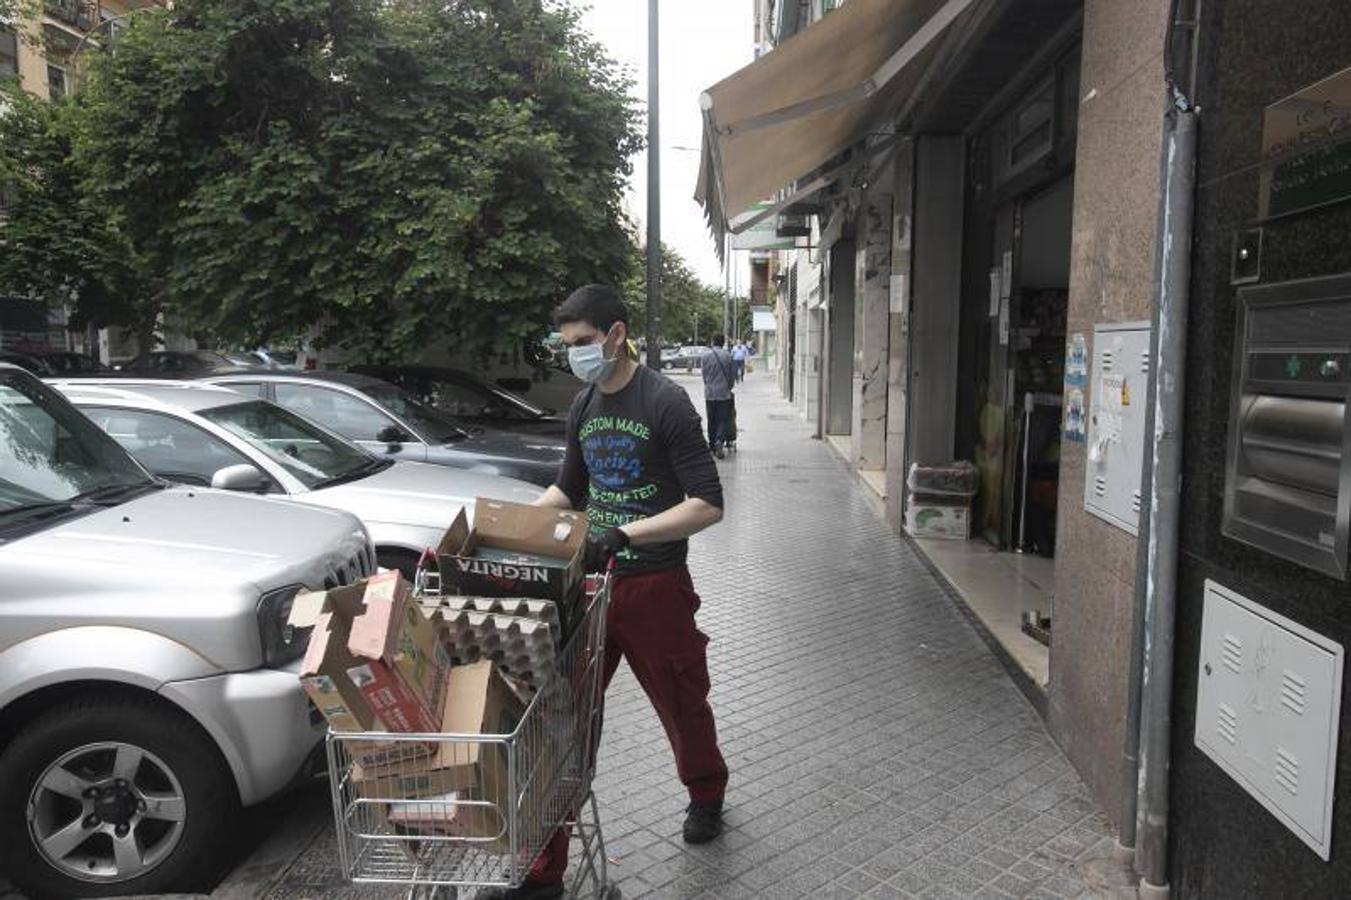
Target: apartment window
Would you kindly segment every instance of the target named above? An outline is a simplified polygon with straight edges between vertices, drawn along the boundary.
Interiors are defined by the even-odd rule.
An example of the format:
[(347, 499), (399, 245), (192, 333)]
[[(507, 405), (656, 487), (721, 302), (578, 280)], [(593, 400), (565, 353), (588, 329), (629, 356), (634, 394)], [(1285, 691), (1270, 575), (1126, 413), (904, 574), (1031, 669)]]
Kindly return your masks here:
[(0, 77), (13, 76), (18, 74), (18, 41), (16, 32), (6, 27), (0, 27)]
[(54, 101), (62, 99), (67, 95), (66, 72), (58, 66), (47, 65), (49, 98)]

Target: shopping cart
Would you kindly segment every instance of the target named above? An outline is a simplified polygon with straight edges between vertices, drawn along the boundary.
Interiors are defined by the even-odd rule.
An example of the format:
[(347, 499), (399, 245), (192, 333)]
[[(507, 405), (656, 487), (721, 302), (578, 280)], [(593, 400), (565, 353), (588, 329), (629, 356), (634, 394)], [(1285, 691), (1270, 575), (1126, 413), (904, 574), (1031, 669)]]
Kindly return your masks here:
[[(610, 594), (609, 577), (590, 577), (583, 608), (561, 653), (556, 672), (542, 682), (514, 729), (498, 734), (329, 733), (327, 751), (340, 861), (345, 878), (356, 883), (407, 886), (407, 897), (444, 900), (461, 896), (461, 889), (519, 886), (548, 841), (559, 828), (569, 828), (574, 836), (568, 897), (617, 900), (621, 892), (609, 882), (603, 837), (592, 785), (603, 707), (603, 675), (606, 617)], [(429, 752), (471, 763), (486, 774), (474, 788), (458, 793), (433, 785), (409, 791), (427, 772), (425, 761)], [(435, 572), (419, 572), (415, 585), (424, 602), (441, 595)], [(377, 769), (364, 769), (362, 763), (379, 755), (382, 760)]]

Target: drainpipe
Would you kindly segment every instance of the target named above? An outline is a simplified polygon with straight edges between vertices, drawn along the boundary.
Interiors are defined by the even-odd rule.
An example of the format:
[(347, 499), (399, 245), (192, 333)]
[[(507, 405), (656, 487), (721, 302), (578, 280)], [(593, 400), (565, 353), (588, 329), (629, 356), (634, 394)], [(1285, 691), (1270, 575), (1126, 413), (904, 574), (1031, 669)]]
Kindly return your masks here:
[[(1132, 616), (1132, 637), (1128, 683), (1127, 713), (1122, 752), (1118, 849), (1126, 860), (1132, 860), (1136, 846), (1139, 779), (1139, 760), (1146, 624), (1145, 607), (1149, 581), (1150, 557), (1147, 551), (1151, 533), (1151, 516), (1143, 513), (1139, 519)], [(1152, 509), (1153, 453), (1144, 455), (1141, 477), (1141, 511)], [(1155, 433), (1155, 405), (1157, 401), (1157, 378), (1150, 377), (1147, 390), (1144, 434), (1151, 435)], [(1155, 248), (1161, 248), (1167, 239), (1166, 230), (1169, 219), (1167, 206), (1169, 195), (1161, 190), (1156, 218), (1157, 226)], [(1156, 301), (1152, 307), (1149, 360), (1159, 360), (1160, 304)], [(1164, 276), (1165, 254), (1156, 251), (1154, 272), (1155, 298), (1161, 293)], [(1160, 153), (1160, 186), (1167, 184), (1169, 177), (1169, 154)]]
[(1194, 202), (1197, 115), (1178, 92), (1178, 103), (1166, 118), (1164, 146), (1164, 215), (1158, 252), (1162, 257), (1157, 316), (1157, 356), (1154, 361), (1154, 434), (1149, 513), (1142, 684), (1136, 870), (1141, 874), (1140, 897), (1167, 897), (1169, 893), (1167, 857), (1172, 726), (1171, 717), (1181, 481), (1182, 434)]

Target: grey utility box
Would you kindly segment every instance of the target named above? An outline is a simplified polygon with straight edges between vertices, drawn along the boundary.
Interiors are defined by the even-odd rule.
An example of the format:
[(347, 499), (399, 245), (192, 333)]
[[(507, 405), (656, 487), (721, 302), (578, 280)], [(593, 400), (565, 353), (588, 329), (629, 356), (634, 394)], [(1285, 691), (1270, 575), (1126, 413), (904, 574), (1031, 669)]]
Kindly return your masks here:
[(1348, 527), (1351, 519), (1351, 426), (1345, 408), (1351, 388), (1351, 274), (1244, 288), (1240, 291), (1226, 480), (1223, 532), (1229, 537), (1338, 578), (1347, 577)]
[(1150, 373), (1150, 322), (1097, 324), (1094, 329), (1090, 416), (1087, 432), (1088, 445), (1084, 505), (1087, 512), (1133, 535), (1137, 535), (1141, 510), (1141, 484), (1144, 453), (1148, 444), (1145, 431)]

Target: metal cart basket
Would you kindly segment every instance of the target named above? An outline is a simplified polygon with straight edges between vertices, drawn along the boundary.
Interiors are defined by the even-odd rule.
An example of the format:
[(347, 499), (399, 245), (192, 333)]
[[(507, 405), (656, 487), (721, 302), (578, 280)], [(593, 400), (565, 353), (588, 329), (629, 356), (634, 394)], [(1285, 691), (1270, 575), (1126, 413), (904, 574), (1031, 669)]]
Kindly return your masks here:
[[(619, 892), (608, 881), (602, 832), (591, 788), (603, 709), (603, 675), (606, 617), (610, 594), (609, 578), (588, 578), (585, 603), (550, 675), (543, 677), (519, 722), (497, 734), (328, 733), (327, 754), (341, 867), (346, 878), (357, 883), (408, 886), (408, 897), (454, 897), (460, 888), (521, 885), (534, 861), (558, 828), (569, 827), (574, 836), (569, 897), (617, 899)], [(478, 774), (474, 784), (438, 782), (427, 761), (433, 756)], [(420, 572), (416, 584), (424, 602), (441, 594), (436, 573)]]

